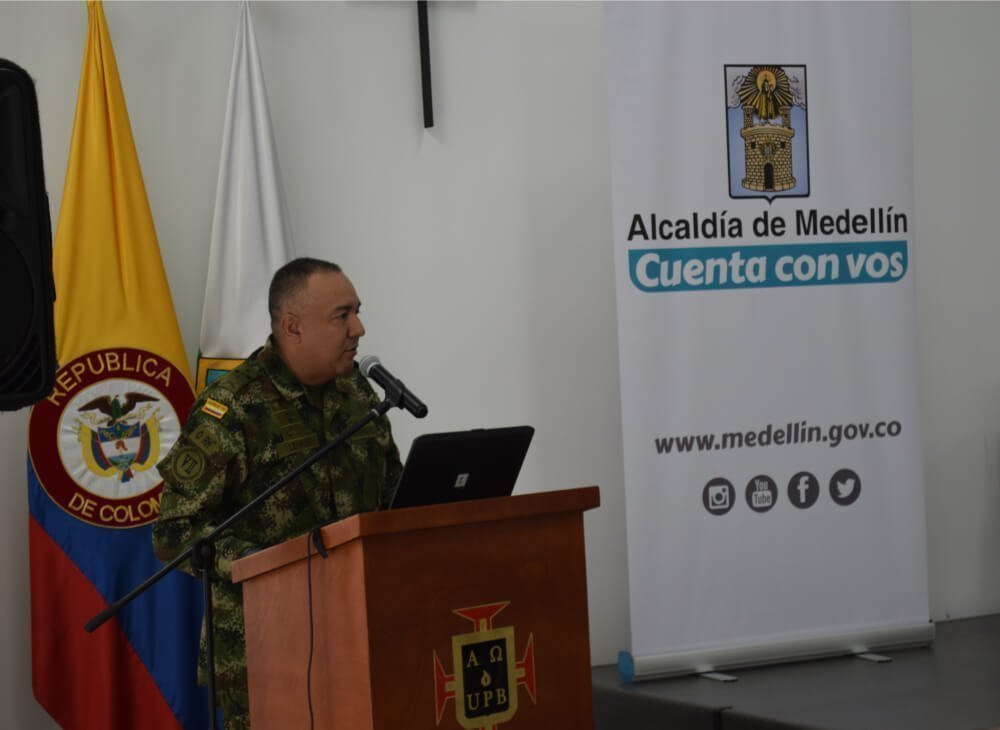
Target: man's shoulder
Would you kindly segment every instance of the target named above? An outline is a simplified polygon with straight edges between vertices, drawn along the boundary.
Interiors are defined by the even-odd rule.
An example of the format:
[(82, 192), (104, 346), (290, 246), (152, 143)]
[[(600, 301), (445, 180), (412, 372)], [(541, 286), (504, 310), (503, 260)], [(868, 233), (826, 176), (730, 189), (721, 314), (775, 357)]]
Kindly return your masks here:
[(249, 395), (261, 390), (273, 390), (270, 377), (260, 362), (253, 355), (239, 365), (206, 387), (199, 396), (199, 400), (213, 400), (230, 407), (236, 406)]
[(186, 431), (202, 423), (209, 430), (240, 430), (246, 421), (257, 417), (258, 406), (266, 407), (269, 402), (278, 400), (279, 396), (265, 370), (252, 357), (207, 386), (198, 394), (191, 410)]

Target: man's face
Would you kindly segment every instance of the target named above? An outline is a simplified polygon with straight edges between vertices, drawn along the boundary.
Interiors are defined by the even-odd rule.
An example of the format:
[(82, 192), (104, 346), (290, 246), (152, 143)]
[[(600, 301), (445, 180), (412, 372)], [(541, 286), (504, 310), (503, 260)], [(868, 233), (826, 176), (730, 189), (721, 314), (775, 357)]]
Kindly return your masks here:
[(288, 308), (296, 320), (297, 330), (293, 371), (305, 385), (320, 385), (352, 370), (360, 338), (366, 333), (359, 316), (360, 302), (351, 281), (341, 272), (317, 272), (308, 277), (306, 285)]

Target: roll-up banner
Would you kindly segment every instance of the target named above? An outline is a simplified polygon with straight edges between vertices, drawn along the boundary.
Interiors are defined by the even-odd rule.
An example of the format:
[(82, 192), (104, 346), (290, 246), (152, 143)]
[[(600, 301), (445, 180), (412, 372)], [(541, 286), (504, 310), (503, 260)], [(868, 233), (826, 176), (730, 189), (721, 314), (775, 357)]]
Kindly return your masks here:
[(618, 314), (630, 593), (631, 649), (619, 658), (625, 680), (923, 643), (933, 639), (928, 603), (924, 498), (916, 381), (912, 163), (910, 18), (908, 5), (883, 3), (744, 3), (608, 3), (605, 9), (613, 189), (613, 237)]

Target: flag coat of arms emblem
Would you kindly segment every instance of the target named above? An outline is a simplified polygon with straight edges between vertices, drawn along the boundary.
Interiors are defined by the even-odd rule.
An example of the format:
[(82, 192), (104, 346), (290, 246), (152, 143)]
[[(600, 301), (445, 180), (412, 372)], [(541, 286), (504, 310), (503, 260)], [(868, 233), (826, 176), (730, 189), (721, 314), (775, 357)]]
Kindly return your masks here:
[[(125, 414), (117, 415), (122, 410), (118, 394), (112, 397), (102, 396), (81, 406), (80, 412), (100, 408), (107, 414), (106, 425), (80, 423), (79, 432), (83, 459), (90, 471), (103, 477), (119, 477), (121, 483), (131, 482), (137, 472), (146, 471), (157, 463), (159, 452), (159, 438), (157, 424), (158, 413), (155, 409), (148, 420), (126, 420), (129, 408), (124, 408)], [(134, 392), (126, 393), (126, 403), (138, 396), (140, 400), (156, 401), (160, 399)]]

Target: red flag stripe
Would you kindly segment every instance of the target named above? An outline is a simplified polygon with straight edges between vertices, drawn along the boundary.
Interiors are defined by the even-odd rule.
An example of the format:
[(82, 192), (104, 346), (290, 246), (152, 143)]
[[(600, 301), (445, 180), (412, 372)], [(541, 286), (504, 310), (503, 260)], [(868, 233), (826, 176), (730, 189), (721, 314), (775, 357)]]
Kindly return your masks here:
[(85, 622), (105, 607), (105, 602), (86, 578), (33, 517), (28, 519), (31, 567), (32, 671), (34, 693), (37, 700), (65, 730), (178, 730), (180, 726), (149, 673), (132, 648), (115, 618), (90, 634), (83, 629)]

